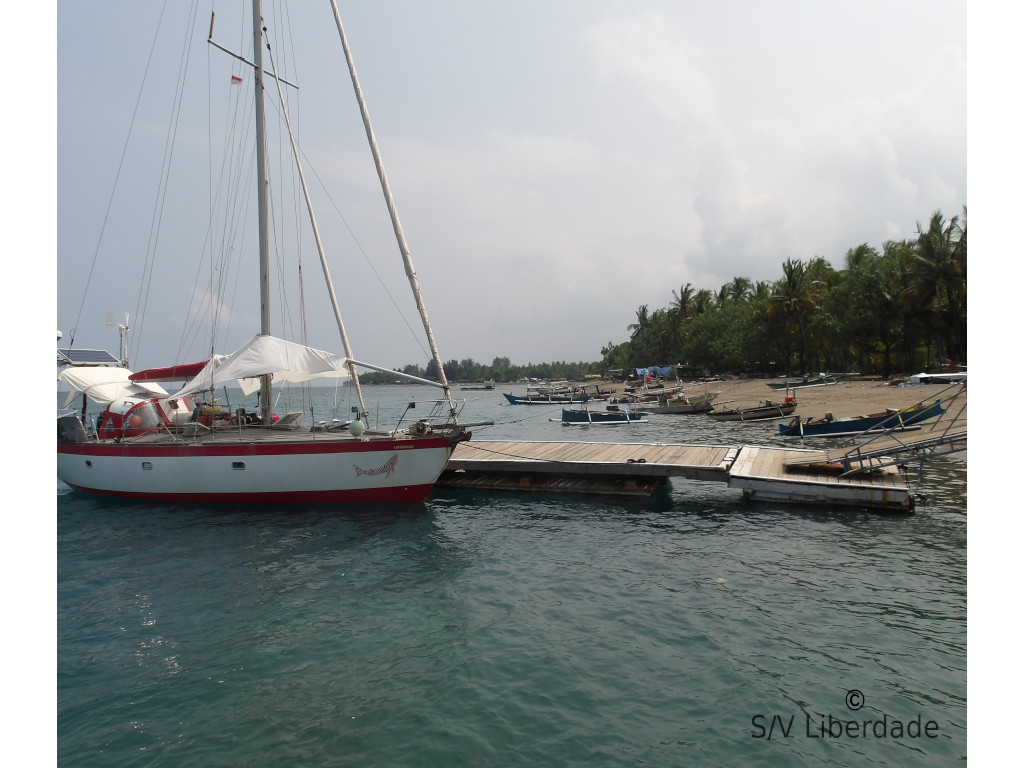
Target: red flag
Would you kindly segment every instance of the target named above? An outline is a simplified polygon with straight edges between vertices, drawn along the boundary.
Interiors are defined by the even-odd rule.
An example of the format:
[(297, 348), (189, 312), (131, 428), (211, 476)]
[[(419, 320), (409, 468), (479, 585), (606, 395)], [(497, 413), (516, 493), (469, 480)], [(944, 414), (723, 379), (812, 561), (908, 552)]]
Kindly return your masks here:
[(232, 75), (231, 78), (231, 84), (234, 85), (240, 84), (242, 82), (242, 78), (234, 75)]

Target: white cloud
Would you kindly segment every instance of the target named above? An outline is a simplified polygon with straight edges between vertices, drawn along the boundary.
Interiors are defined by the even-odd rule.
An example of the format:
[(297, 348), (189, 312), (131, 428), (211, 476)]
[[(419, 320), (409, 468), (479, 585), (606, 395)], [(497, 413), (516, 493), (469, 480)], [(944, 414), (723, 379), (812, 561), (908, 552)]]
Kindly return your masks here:
[[(369, 30), (376, 38), (355, 41), (385, 163), (443, 356), (485, 360), (499, 354), (520, 361), (595, 358), (604, 343), (625, 340), (637, 306), (663, 307), (684, 282), (715, 290), (734, 276), (775, 280), (785, 259), (825, 256), (838, 265), (849, 248), (907, 236), (937, 208), (952, 216), (966, 203), (963, 5), (958, 2), (844, 5), (796, 2), (786, 10), (770, 5), (681, 4), (647, 0), (636, 3), (517, 4), (513, 33), (507, 11), (476, 8), (473, 29), (445, 18), (458, 10), (442, 4), (419, 20), (442, 32), (445, 50), (430, 57), (416, 32), (363, 8), (348, 34)], [(405, 328), (376, 284), (376, 271), (401, 307), (408, 292), (357, 116), (330, 113), (323, 134), (305, 101), (302, 136), (345, 219), (360, 239), (357, 249), (330, 207), (317, 209), (351, 336), (388, 350), (386, 364), (421, 362), (420, 346), (383, 335)], [(108, 110), (65, 95), (64, 142), (86, 143), (91, 120)], [(91, 242), (76, 204), (61, 211), (61, 243)], [(62, 174), (61, 200), (75, 200), (90, 177)], [(334, 320), (319, 314), (311, 327), (326, 335)], [(72, 82), (104, 79), (82, 70)], [(69, 49), (70, 61), (93, 63)], [(305, 262), (306, 279), (319, 268)], [(204, 135), (205, 122), (189, 134)]]

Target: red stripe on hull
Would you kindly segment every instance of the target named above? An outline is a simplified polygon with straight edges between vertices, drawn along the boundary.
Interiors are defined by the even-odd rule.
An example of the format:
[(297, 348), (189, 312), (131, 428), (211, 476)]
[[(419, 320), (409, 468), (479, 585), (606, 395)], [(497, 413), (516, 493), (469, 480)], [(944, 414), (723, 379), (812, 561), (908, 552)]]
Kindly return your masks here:
[(137, 501), (160, 503), (180, 502), (222, 504), (265, 504), (288, 505), (320, 503), (386, 503), (423, 501), (432, 489), (432, 484), (411, 486), (345, 490), (280, 492), (274, 493), (243, 493), (220, 494), (198, 493), (175, 493), (154, 495), (138, 493), (99, 490), (71, 485), (73, 489), (80, 492)]

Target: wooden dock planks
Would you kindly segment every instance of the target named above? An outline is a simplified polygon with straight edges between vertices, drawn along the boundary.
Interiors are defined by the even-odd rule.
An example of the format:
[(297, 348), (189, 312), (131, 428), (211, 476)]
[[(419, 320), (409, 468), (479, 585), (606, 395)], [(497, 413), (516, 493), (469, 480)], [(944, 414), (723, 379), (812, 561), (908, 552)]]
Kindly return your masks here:
[(835, 469), (805, 460), (815, 451), (752, 446), (742, 446), (566, 442), (469, 441), (458, 445), (437, 485), (524, 490), (569, 491), (583, 493), (649, 493), (671, 477), (723, 482), (742, 491), (747, 498), (802, 503), (841, 504), (909, 512), (913, 505), (912, 495), (894, 466), (869, 473), (841, 476)]

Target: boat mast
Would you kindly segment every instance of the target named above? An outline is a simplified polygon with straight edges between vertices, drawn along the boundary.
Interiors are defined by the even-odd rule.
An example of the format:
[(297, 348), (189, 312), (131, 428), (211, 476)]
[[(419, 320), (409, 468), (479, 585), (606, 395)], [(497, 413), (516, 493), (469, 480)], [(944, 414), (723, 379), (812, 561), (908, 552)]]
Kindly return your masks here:
[(331, 0), (334, 15), (368, 139), (405, 268), (421, 319), (437, 374), (450, 408), (453, 418), (456, 411), (437, 346), (431, 328), (415, 270), (412, 263), (411, 257), (398, 216), (397, 210), (383, 166), (380, 154), (373, 132), (368, 111), (357, 76), (353, 58), (343, 28), (336, 0)]
[[(267, 195), (269, 182), (266, 165), (265, 114), (263, 84), (262, 41), (262, 19), (261, 0), (253, 0), (253, 27), (254, 87), (257, 149), (257, 188), (259, 234), (259, 269), (261, 312), (260, 335), (271, 335), (270, 316), (268, 209)], [(260, 377), (260, 410), (262, 423), (268, 426), (271, 422), (271, 376), (267, 374)]]
[(346, 357), (349, 359), (348, 368), (350, 377), (353, 383), (359, 406), (357, 417), (365, 421), (369, 418), (355, 365), (352, 361), (353, 353), (345, 328), (326, 256), (306, 182), (300, 156), (285, 103), (279, 79), (277, 75), (272, 49), (268, 46), (268, 52), (281, 106), (281, 112), (285, 121), (300, 183), (326, 284), (330, 301)]

